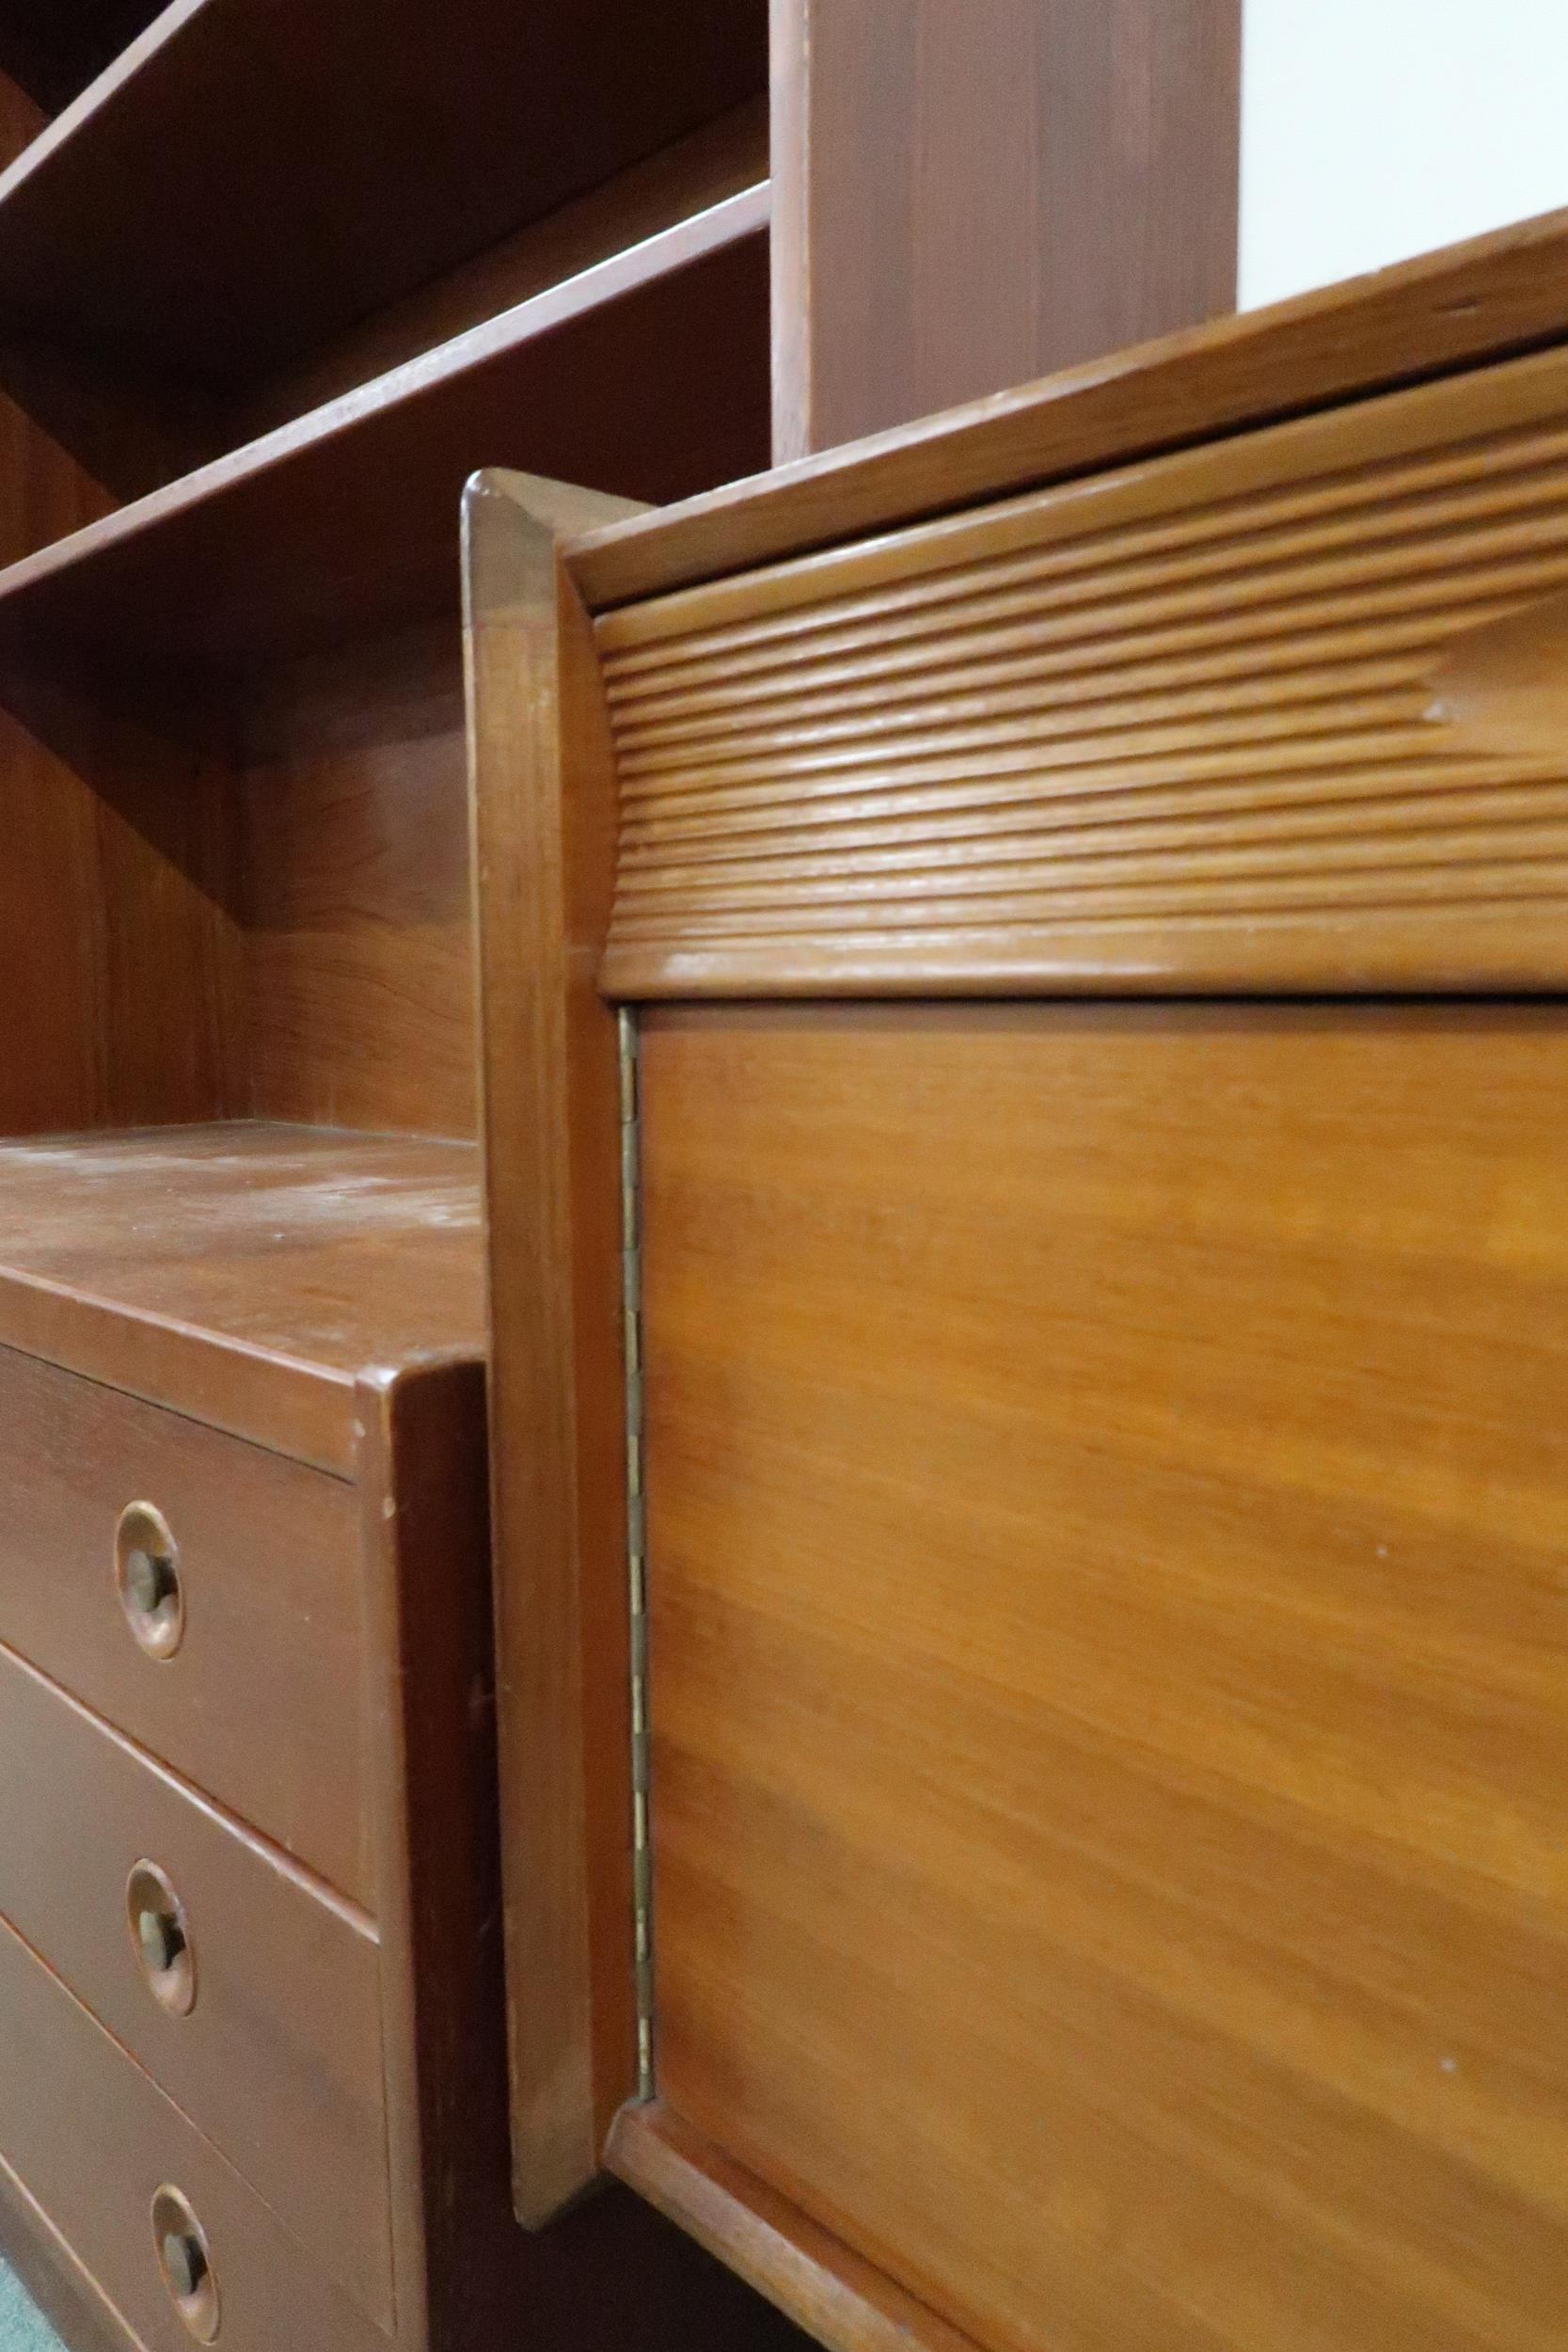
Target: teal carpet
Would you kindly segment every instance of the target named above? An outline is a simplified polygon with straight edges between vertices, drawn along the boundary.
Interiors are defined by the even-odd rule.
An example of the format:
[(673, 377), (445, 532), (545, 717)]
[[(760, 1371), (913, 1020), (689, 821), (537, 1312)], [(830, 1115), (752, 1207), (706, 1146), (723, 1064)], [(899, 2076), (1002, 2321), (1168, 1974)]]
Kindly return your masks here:
[(64, 2352), (60, 2341), (39, 2312), (9, 2268), (0, 2261), (0, 2352)]

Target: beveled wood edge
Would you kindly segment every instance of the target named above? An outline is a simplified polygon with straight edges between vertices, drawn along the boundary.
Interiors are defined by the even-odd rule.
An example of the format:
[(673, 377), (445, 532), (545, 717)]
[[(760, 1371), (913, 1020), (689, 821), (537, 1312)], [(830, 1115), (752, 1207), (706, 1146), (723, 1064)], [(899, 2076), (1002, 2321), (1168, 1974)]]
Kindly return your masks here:
[(87, 1297), (43, 1279), (8, 1270), (0, 1273), (0, 1343), (339, 1478), (352, 1477), (355, 1447), (354, 1375), (223, 1338), (211, 1330)]
[(607, 2153), (608, 2168), (833, 2352), (980, 2352), (974, 2339), (953, 2327), (723, 2153), (668, 2107), (657, 2103), (624, 2107), (612, 2127)]
[(367, 1373), (356, 1384), (356, 1464), (367, 1651), (368, 1754), (377, 1909), (393, 2273), (394, 2336), (400, 2352), (447, 2352), (447, 2311), (462, 2301), (465, 2238), (483, 2200), (483, 2168), (503, 2153), (488, 2144), (462, 2075), (498, 2061), (479, 2032), (494, 1902), (494, 1803), (483, 1366), (471, 1360)]
[(37, 2306), (72, 2352), (146, 2352), (142, 2343), (16, 2172), (0, 2154), (0, 2250)]
[(1531, 994), (1568, 987), (1568, 907), (1543, 902), (1434, 917), (1430, 910), (1327, 911), (1291, 921), (1227, 916), (1038, 933), (1003, 953), (995, 930), (945, 935), (882, 933), (875, 946), (848, 922), (841, 941), (806, 946), (740, 942), (731, 949), (654, 945), (610, 947), (601, 965), (600, 985), (610, 999), (628, 1003), (699, 1000), (1038, 997), (1108, 998), (1273, 994)]
[(1154, 341), (927, 420), (768, 472), (573, 540), (564, 557), (578, 592), (594, 612), (933, 517), (978, 501), (999, 499), (1555, 343), (1568, 339), (1568, 210), (1555, 212), (1300, 297)]
[(618, 1070), (613, 1018), (593, 987), (612, 893), (615, 810), (608, 723), (588, 621), (557, 563), (559, 532), (618, 502), (517, 474), (490, 470), (470, 481), (464, 504), (465, 644), (480, 1035), (480, 1125), (490, 1279), (493, 1547), (515, 2211), (526, 2227), (542, 2227), (597, 2179), (609, 2120), (634, 2085), (635, 2032), (630, 1845), (629, 1618), (626, 1577), (624, 1380), (620, 1374)]

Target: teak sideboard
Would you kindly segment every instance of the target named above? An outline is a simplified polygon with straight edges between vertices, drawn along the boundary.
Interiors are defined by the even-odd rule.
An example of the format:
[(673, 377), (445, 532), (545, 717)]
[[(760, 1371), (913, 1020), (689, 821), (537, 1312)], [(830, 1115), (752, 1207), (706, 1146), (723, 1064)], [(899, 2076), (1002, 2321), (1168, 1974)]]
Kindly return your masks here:
[(673, 509), (574, 536), (564, 492), (495, 473), (469, 491), (470, 669), (483, 993), (496, 1498), (517, 2201), (536, 2222), (605, 2173), (631, 2184), (839, 2352), (1544, 2352), (1563, 2343), (1568, 2301), (1565, 1438), (1568, 1325), (1568, 216), (1559, 215), (1303, 303), (1198, 332)]
[[(995, 0), (958, 40), (946, 0), (0, 0), (0, 2239), (77, 2352), (217, 2343), (237, 2352), (484, 2352), (515, 2337), (560, 2352), (786, 2352), (799, 2332), (767, 2301), (625, 2187), (525, 2234), (512, 2211), (486, 1507), (485, 1263), (481, 1215), (460, 553), (463, 484), (486, 459), (592, 484), (561, 516), (576, 530), (694, 492), (1233, 300), (1237, 0), (1126, 0), (1116, 18), (1161, 64), (1157, 104), (1129, 87), (1094, 1)], [(1140, 264), (1102, 281), (1073, 260), (1113, 217)], [(1035, 299), (1047, 245), (1057, 292)]]

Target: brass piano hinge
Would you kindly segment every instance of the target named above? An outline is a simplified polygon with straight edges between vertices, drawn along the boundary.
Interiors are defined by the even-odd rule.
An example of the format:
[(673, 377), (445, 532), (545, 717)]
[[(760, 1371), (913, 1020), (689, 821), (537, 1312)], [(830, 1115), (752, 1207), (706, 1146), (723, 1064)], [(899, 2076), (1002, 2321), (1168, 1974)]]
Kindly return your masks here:
[(655, 2092), (652, 1864), (650, 1821), (647, 1609), (643, 1442), (643, 1344), (641, 1297), (641, 1143), (637, 1025), (634, 1013), (623, 1007), (618, 1013), (621, 1126), (622, 1269), (626, 1383), (626, 1507), (630, 1633), (634, 1910), (639, 2097), (651, 2100)]

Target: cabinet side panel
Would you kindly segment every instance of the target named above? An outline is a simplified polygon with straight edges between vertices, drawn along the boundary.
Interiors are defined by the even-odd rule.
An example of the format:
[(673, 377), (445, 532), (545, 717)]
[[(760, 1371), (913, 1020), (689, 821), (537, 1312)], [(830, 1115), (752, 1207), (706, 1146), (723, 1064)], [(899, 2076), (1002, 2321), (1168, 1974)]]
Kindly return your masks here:
[(784, 462), (1232, 310), (1235, 300), (1240, 31), (1239, 0), (991, 0), (958, 9), (941, 0), (774, 0), (775, 350), (775, 461)]

